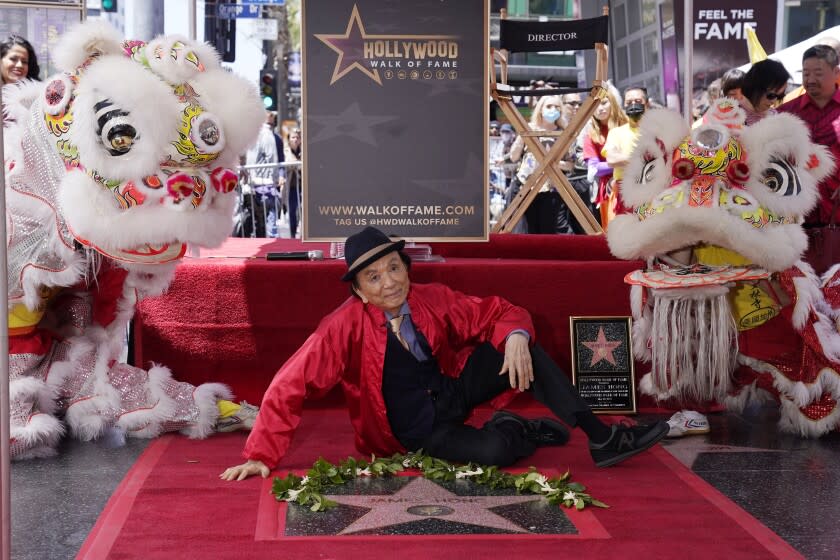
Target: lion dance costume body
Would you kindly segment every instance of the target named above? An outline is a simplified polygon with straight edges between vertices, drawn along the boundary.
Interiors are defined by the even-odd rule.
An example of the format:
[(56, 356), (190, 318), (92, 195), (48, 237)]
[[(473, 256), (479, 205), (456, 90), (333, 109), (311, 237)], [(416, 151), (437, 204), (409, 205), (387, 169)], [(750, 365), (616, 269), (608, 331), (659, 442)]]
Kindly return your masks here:
[(148, 43), (122, 40), (111, 27), (89, 22), (62, 37), (54, 62), (62, 72), (42, 82), (4, 89), (7, 203), (11, 425), (11, 456), (16, 459), (51, 455), (67, 426), (75, 436), (87, 441), (114, 429), (135, 437), (152, 437), (169, 430), (200, 438), (211, 433), (219, 413), (216, 401), (231, 397), (225, 385), (209, 383), (197, 387), (175, 381), (165, 367), (155, 365), (148, 371), (119, 362), (127, 326), (139, 298), (160, 293), (168, 286), (177, 263), (189, 246), (218, 246), (231, 232), (237, 175), (231, 169), (255, 138), (265, 116), (254, 86), (222, 69), (213, 48), (178, 37), (159, 37)]
[(647, 269), (631, 272), (624, 280), (631, 284), (634, 348), (637, 357), (651, 363), (652, 369), (640, 382), (640, 391), (658, 398), (724, 403), (730, 410), (742, 410), (750, 401), (774, 399), (780, 403), (780, 430), (814, 438), (840, 426), (840, 333), (840, 267), (834, 266), (820, 277), (801, 258), (809, 243), (800, 220), (818, 203), (817, 184), (835, 168), (829, 152), (811, 142), (806, 126), (792, 115), (773, 115), (745, 128), (743, 112), (733, 100), (722, 99), (711, 108), (702, 126), (690, 131), (681, 116), (668, 110), (651, 111), (642, 121), (640, 137), (627, 168), (621, 194), (628, 211), (610, 223), (607, 240), (613, 253), (620, 258), (647, 260)]

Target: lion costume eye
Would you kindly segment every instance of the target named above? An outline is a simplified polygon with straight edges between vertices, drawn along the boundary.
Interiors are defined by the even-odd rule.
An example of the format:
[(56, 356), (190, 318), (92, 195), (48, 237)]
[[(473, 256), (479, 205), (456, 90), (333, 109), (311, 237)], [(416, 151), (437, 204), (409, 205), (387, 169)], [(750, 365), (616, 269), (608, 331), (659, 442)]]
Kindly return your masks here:
[(225, 146), (225, 140), (222, 128), (220, 124), (219, 119), (210, 113), (204, 112), (194, 119), (192, 126), (189, 132), (190, 139), (201, 154), (216, 154), (222, 151)]
[(799, 195), (803, 190), (797, 174), (793, 167), (787, 162), (776, 158), (772, 158), (769, 165), (764, 171), (762, 175), (761, 182), (772, 191), (783, 197)]
[(97, 132), (102, 143), (108, 152), (115, 157), (128, 153), (138, 138), (137, 130), (130, 122), (130, 114), (114, 105), (108, 98), (97, 103), (94, 107), (98, 127)]
[(130, 149), (133, 144), (135, 135), (128, 133), (123, 134), (118, 134), (109, 138), (110, 142), (110, 145), (113, 149), (121, 154), (125, 153), (130, 150)]
[(653, 178), (653, 174), (656, 168), (656, 159), (652, 159), (644, 164), (639, 181), (640, 184), (647, 184), (651, 182)]

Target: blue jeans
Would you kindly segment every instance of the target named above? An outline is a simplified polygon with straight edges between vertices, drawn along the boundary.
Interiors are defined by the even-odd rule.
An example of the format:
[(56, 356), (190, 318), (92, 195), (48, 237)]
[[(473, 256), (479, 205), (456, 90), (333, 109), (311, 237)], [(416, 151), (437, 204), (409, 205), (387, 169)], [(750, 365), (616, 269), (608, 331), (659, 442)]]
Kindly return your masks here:
[(270, 185), (268, 186), (259, 186), (254, 189), (256, 195), (254, 209), (255, 216), (254, 216), (257, 227), (257, 237), (267, 237), (274, 238), (278, 237), (278, 231), (277, 224), (279, 201), (278, 193), (275, 186)]

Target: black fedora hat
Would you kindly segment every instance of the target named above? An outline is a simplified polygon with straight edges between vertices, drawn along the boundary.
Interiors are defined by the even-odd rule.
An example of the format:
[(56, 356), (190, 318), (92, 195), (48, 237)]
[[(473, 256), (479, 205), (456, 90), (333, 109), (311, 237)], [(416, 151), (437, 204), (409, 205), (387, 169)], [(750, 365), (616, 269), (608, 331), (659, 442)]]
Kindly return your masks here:
[(381, 231), (373, 227), (369, 226), (361, 231), (348, 237), (345, 243), (344, 250), (345, 260), (348, 266), (348, 271), (341, 277), (342, 281), (351, 281), (359, 271), (388, 253), (402, 250), (405, 244), (404, 240), (393, 241)]

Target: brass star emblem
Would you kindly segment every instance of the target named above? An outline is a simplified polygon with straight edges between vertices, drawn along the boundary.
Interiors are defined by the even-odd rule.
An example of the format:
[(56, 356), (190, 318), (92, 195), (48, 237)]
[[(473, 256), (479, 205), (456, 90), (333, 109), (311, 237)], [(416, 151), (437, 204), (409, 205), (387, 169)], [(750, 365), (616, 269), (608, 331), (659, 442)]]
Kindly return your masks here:
[(443, 40), (456, 39), (458, 36), (444, 35), (414, 35), (392, 34), (368, 34), (365, 29), (357, 5), (354, 4), (347, 26), (343, 34), (315, 34), (314, 36), (338, 54), (330, 83), (331, 85), (355, 69), (360, 71), (381, 86), (382, 82), (378, 69), (371, 68), (367, 65), (364, 53), (364, 46), (366, 41), (388, 40), (401, 41)]
[(378, 71), (367, 67), (360, 61), (364, 61), (363, 45), (365, 40), (373, 37), (366, 34), (357, 6), (354, 4), (344, 35), (334, 34), (316, 34), (315, 36), (339, 55), (331, 78), (330, 85), (353, 70), (358, 69), (380, 85), (382, 84)]

